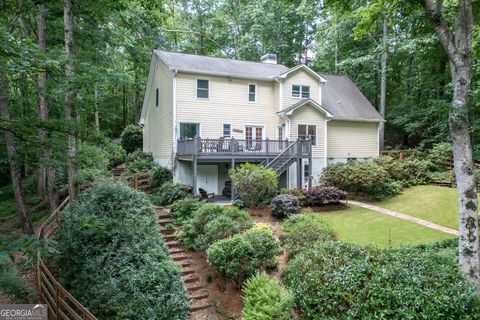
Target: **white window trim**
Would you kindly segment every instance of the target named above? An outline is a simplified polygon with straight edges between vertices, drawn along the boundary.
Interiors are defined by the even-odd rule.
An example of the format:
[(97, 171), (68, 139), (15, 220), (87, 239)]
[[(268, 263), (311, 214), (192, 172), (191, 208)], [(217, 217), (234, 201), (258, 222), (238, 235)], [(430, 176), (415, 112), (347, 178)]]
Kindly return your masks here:
[(199, 136), (201, 139), (202, 135), (202, 123), (200, 122), (194, 122), (184, 121), (180, 121), (178, 127), (178, 134), (179, 140), (181, 137), (181, 124), (198, 124), (199, 126)]
[(244, 140), (246, 140), (246, 127), (262, 127), (262, 140), (266, 140), (265, 135), (266, 137), (266, 132), (265, 125), (261, 124), (244, 124)]
[[(247, 89), (248, 93), (248, 97), (247, 95), (248, 101), (250, 103), (256, 103), (257, 101), (257, 84), (255, 83), (248, 83)], [(250, 101), (250, 87), (252, 84), (255, 88), (254, 97), (255, 98), (254, 101)]]
[(221, 136), (225, 138), (224, 131), (224, 126), (226, 125), (230, 125), (230, 136), (227, 138), (231, 139), (233, 137), (232, 130), (232, 124), (230, 123), (223, 123), (222, 126), (222, 134)]
[[(201, 100), (206, 101), (210, 99), (210, 79), (202, 78), (196, 78), (195, 83), (196, 85), (195, 96), (197, 100)], [(198, 80), (204, 80), (208, 81), (208, 98), (204, 98), (198, 97)]]
[(315, 144), (312, 144), (312, 147), (316, 147), (318, 144), (318, 136), (319, 138), (318, 131), (318, 126), (319, 125), (315, 124), (297, 123), (297, 137), (299, 140), (299, 126), (301, 125), (305, 125), (306, 127), (306, 132), (308, 136), (308, 127), (311, 126), (315, 126)]
[[(311, 87), (310, 85), (306, 85), (292, 84), (291, 91), (291, 98), (296, 99), (307, 99), (311, 98)], [(293, 96), (293, 86), (299, 86), (300, 88), (299, 97), (297, 97)], [(302, 97), (303, 91), (303, 87), (309, 87), (309, 98), (304, 98)]]
[(278, 129), (281, 128), (282, 128), (282, 140), (286, 140), (286, 136), (285, 132), (286, 130), (286, 126), (283, 124), (278, 124), (276, 125), (276, 129), (275, 136), (276, 140), (280, 140)]

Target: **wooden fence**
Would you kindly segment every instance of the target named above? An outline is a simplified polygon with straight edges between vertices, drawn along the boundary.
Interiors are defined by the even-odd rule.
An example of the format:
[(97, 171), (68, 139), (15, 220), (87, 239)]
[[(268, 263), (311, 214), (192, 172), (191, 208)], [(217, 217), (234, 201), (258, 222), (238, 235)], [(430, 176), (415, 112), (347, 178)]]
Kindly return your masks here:
[[(52, 273), (48, 268), (39, 251), (36, 256), (37, 286), (38, 294), (41, 301), (47, 305), (48, 309), (49, 319), (62, 320), (97, 320), (97, 318), (93, 315), (64, 288), (55, 278)], [(39, 239), (50, 236), (55, 232), (61, 221), (61, 210), (68, 204), (69, 198), (68, 196), (60, 205), (45, 221), (41, 226), (38, 232)]]
[(141, 190), (147, 193), (148, 193), (151, 187), (151, 181), (153, 174), (152, 172), (144, 172), (140, 173), (136, 173), (131, 176), (126, 177), (128, 183), (132, 188), (137, 190)]

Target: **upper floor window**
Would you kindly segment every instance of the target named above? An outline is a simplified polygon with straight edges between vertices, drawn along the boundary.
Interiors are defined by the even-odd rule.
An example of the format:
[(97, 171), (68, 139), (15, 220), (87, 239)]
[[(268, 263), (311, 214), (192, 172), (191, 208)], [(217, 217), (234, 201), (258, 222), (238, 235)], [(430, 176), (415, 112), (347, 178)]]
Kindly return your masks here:
[(310, 98), (310, 86), (298, 85), (292, 85), (292, 97)]
[(155, 102), (156, 100), (155, 105), (157, 108), (159, 105), (159, 88), (156, 88), (156, 95)]
[(203, 79), (197, 79), (197, 98), (206, 99), (210, 98), (209, 97), (209, 80)]
[(314, 125), (305, 125), (299, 124), (298, 127), (298, 138), (301, 140), (305, 140), (309, 139), (312, 141), (312, 145), (315, 145), (316, 143), (316, 126)]
[(231, 136), (231, 124), (223, 124), (223, 137), (226, 138), (230, 138)]
[(256, 100), (256, 84), (249, 84), (248, 86), (249, 92), (248, 90), (249, 96), (249, 102), (255, 102)]

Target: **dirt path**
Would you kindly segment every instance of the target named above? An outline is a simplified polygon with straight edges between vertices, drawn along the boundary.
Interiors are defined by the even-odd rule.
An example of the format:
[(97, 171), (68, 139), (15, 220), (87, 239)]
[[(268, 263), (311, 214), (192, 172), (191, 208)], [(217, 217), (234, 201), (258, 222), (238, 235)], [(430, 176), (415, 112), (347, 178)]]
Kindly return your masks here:
[(349, 199), (349, 204), (358, 206), (367, 209), (371, 210), (387, 215), (398, 218), (425, 226), (432, 229), (446, 233), (458, 236), (458, 231), (454, 229), (450, 228), (425, 220), (412, 216), (402, 213), (388, 209), (357, 201), (350, 201)]

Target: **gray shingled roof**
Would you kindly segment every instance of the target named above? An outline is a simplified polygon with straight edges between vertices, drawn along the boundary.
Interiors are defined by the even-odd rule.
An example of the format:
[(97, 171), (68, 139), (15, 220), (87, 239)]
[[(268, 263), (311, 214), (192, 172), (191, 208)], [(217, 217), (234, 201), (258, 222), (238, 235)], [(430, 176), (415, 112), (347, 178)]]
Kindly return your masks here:
[(333, 114), (335, 119), (369, 120), (376, 121), (383, 121), (382, 117), (362, 93), (348, 77), (336, 75), (319, 74), (327, 80), (327, 82), (322, 91), (322, 101), (321, 105), (326, 109)]
[(269, 64), (265, 63), (244, 61), (220, 58), (203, 56), (154, 50), (154, 53), (168, 65), (172, 69), (185, 72), (194, 73), (235, 77), (236, 78), (258, 79), (267, 80), (274, 80), (275, 77), (287, 71), (288, 67), (278, 64)]

